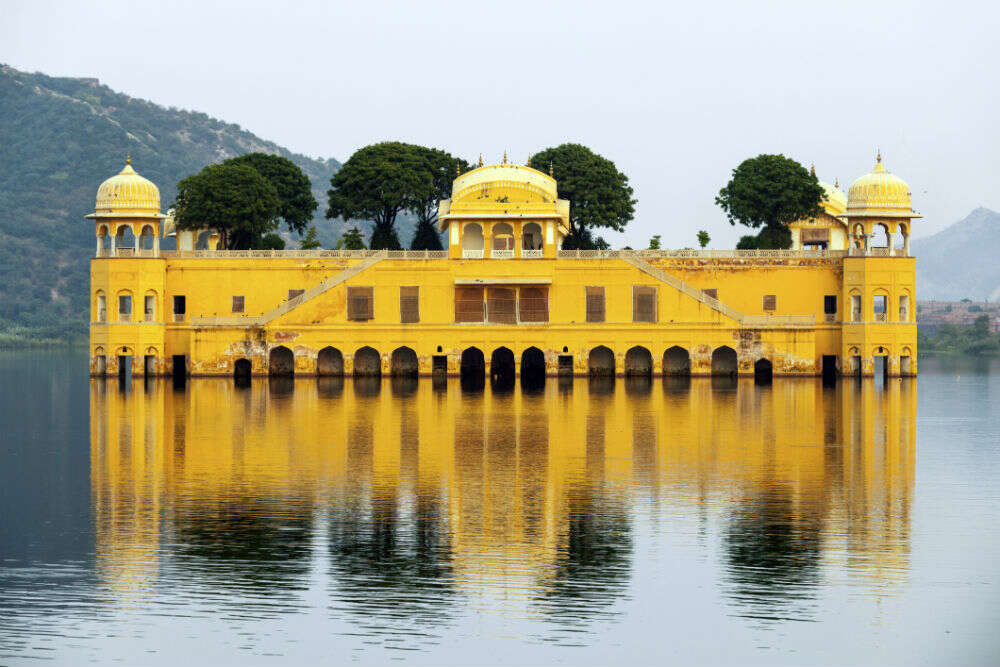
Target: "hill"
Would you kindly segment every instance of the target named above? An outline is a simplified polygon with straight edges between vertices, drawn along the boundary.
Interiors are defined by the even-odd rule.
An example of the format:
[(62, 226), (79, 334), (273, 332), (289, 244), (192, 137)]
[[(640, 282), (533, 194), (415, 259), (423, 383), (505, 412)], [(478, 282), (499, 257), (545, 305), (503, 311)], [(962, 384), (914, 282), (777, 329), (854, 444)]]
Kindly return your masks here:
[(318, 203), (317, 220), (321, 240), (330, 245), (338, 234), (331, 223), (322, 219), (329, 179), (341, 164), (333, 159), (319, 160), (293, 153), (240, 128), (200, 113), (165, 107), (113, 91), (93, 78), (53, 78), (0, 65), (0, 296), (0, 339), (12, 333), (41, 338), (69, 338), (85, 336), (88, 313), (89, 260), (95, 246), (93, 225), (82, 217), (92, 212), (97, 185), (121, 169), (126, 152), (130, 152), (136, 169), (159, 186), (164, 209), (174, 200), (176, 182), (210, 163), (253, 151), (283, 155), (297, 164), (310, 177)]
[(1000, 254), (1000, 213), (984, 208), (977, 208), (962, 220), (931, 236), (911, 241), (911, 249), (916, 258), (918, 299), (922, 300), (955, 301), (967, 298), (977, 301), (1000, 301), (1000, 262), (996, 261)]

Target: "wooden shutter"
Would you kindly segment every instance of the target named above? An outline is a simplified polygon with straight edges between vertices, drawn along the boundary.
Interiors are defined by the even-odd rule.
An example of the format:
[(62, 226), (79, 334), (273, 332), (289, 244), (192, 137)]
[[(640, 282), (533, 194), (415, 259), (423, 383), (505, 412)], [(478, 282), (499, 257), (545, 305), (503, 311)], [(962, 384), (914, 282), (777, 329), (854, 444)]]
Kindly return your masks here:
[(831, 234), (829, 228), (824, 229), (808, 228), (801, 229), (801, 241), (803, 244), (810, 243), (830, 243)]
[(487, 291), (487, 317), (489, 322), (493, 323), (512, 324), (516, 324), (516, 291), (514, 288), (502, 287), (490, 287)]
[(485, 320), (484, 313), (484, 287), (461, 286), (457, 286), (455, 292), (455, 322), (482, 322)]
[(548, 311), (547, 288), (543, 287), (524, 287), (520, 289), (519, 300), (519, 317), (521, 322), (548, 322)]
[(633, 287), (633, 322), (656, 322), (656, 288), (651, 286), (643, 286), (637, 285)]
[(586, 289), (586, 322), (604, 322), (606, 317), (605, 290), (604, 286), (588, 286)]
[(763, 295), (763, 311), (776, 311), (776, 295)]
[(401, 286), (399, 296), (400, 319), (401, 323), (415, 323), (419, 322), (419, 287), (415, 286)]
[(232, 312), (237, 313), (243, 313), (245, 308), (245, 300), (244, 296), (232, 296)]
[(347, 287), (348, 309), (348, 319), (355, 321), (364, 321), (373, 319), (373, 287)]
[(718, 290), (715, 288), (711, 288), (702, 290), (703, 294), (708, 297), (718, 300)]

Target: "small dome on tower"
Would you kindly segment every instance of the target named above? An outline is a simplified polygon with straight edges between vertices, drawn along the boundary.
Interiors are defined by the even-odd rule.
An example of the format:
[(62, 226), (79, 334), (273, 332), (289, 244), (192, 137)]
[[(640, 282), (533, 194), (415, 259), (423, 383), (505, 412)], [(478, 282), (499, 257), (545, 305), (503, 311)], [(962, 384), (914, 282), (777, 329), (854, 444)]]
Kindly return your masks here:
[(116, 175), (104, 181), (97, 190), (94, 217), (122, 216), (163, 218), (160, 212), (160, 194), (156, 185), (138, 174), (131, 165), (130, 158), (127, 158), (125, 167)]
[(898, 177), (888, 172), (883, 165), (880, 153), (874, 168), (870, 173), (860, 177), (852, 183), (848, 191), (846, 215), (866, 217), (894, 217), (907, 218), (920, 217), (912, 210), (910, 189), (907, 183)]
[(823, 181), (819, 181), (820, 186), (824, 189), (826, 197), (821, 204), (828, 213), (835, 216), (842, 214), (847, 210), (847, 197), (841, 189), (836, 185), (831, 185)]

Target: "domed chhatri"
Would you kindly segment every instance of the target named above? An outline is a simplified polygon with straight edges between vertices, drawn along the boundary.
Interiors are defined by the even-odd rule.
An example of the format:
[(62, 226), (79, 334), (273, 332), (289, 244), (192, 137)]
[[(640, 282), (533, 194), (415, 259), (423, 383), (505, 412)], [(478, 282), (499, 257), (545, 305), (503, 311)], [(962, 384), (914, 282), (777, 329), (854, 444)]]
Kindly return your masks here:
[(156, 185), (136, 172), (131, 164), (131, 160), (127, 157), (125, 167), (116, 175), (104, 181), (98, 188), (95, 205), (95, 213), (87, 218), (114, 217), (151, 218), (164, 218), (160, 211), (160, 194)]
[(822, 203), (822, 205), (827, 212), (835, 216), (843, 214), (847, 208), (847, 197), (842, 190), (839, 189), (839, 184), (831, 185), (823, 181), (819, 181), (820, 186), (823, 187), (826, 197)]
[(907, 218), (920, 218), (912, 209), (911, 194), (908, 184), (900, 178), (887, 171), (882, 163), (882, 158), (879, 152), (875, 167), (871, 172), (856, 179), (850, 186), (847, 200), (846, 215), (850, 217)]

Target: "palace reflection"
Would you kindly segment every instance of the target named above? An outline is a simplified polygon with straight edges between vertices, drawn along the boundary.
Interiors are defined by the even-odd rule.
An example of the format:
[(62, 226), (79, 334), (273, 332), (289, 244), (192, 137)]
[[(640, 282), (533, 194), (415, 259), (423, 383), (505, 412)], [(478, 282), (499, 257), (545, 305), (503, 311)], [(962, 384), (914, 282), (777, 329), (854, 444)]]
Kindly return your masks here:
[(826, 563), (842, 565), (878, 594), (888, 594), (907, 575), (915, 448), (916, 385), (912, 380), (842, 381), (830, 388), (813, 379), (784, 379), (769, 385), (708, 379), (548, 382), (544, 388), (463, 388), (457, 379), (445, 382), (327, 378), (296, 381), (272, 377), (237, 386), (227, 380), (195, 380), (180, 388), (152, 378), (127, 388), (95, 379), (91, 385), (91, 461), (98, 575), (122, 603), (151, 594), (166, 570), (172, 585), (238, 594), (257, 614), (280, 613), (299, 604), (318, 575), (329, 595), (365, 623), (377, 623), (380, 616), (443, 623), (455, 599), (490, 609), (537, 611), (560, 623), (575, 623), (608, 613), (630, 583), (638, 527), (666, 515), (700, 516), (705, 530), (718, 536), (725, 575), (719, 586), (738, 614), (764, 618), (800, 617)]

